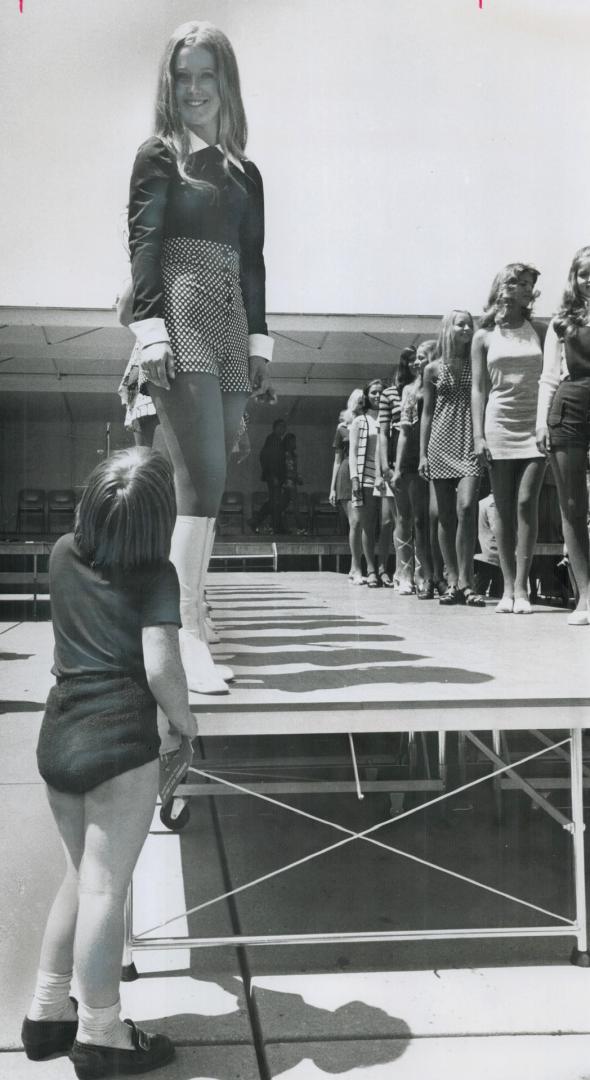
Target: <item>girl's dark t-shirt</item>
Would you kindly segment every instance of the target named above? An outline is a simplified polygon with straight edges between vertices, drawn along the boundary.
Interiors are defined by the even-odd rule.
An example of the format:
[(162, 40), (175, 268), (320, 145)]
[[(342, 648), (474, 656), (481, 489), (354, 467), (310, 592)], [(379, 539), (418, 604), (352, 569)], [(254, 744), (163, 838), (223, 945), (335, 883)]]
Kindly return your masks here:
[(107, 577), (84, 562), (75, 544), (73, 534), (67, 534), (58, 540), (52, 550), (49, 565), (49, 583), (55, 643), (53, 673), (59, 677), (106, 673), (126, 673), (145, 674), (142, 645), (142, 629), (146, 626), (170, 624), (180, 626), (178, 577), (170, 561), (159, 567)]

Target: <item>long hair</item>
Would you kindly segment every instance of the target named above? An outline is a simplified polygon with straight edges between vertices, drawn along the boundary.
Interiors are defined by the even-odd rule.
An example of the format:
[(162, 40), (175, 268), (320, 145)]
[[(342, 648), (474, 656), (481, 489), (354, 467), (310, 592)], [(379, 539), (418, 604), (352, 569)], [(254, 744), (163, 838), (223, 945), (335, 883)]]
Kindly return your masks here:
[(455, 317), (459, 315), (468, 316), (473, 330), (473, 318), (470, 312), (464, 309), (455, 309), (443, 317), (437, 344), (437, 355), (439, 355), (445, 364), (449, 365), (455, 355), (454, 348), (453, 333)]
[(380, 385), (383, 391), (384, 383), (381, 378), (374, 378), (363, 387), (362, 412), (367, 412), (372, 407), (368, 396), (371, 388), (375, 385)]
[(181, 119), (176, 101), (175, 84), (175, 64), (178, 53), (183, 46), (199, 46), (208, 49), (215, 59), (220, 101), (218, 142), (224, 156), (224, 167), (229, 176), (229, 155), (242, 160), (247, 140), (247, 123), (241, 93), (238, 65), (232, 45), (224, 33), (208, 21), (191, 21), (182, 24), (173, 32), (166, 46), (160, 68), (156, 96), (154, 132), (164, 143), (175, 158), (180, 176), (193, 188), (211, 191), (213, 187), (209, 183), (192, 178), (186, 171), (187, 159), (190, 153), (189, 134)]
[(346, 408), (342, 410), (339, 416), (339, 423), (350, 427), (355, 416), (362, 412), (364, 397), (364, 393), (362, 388), (356, 388), (351, 393), (347, 401)]
[[(521, 276), (525, 273), (531, 273), (535, 284), (541, 273), (532, 265), (518, 262), (508, 264), (500, 271), (495, 276), (480, 324), (481, 328), (487, 329), (505, 323), (512, 298), (512, 290)], [(532, 315), (533, 304), (539, 295), (539, 291), (535, 291), (530, 305), (522, 311), (525, 319), (530, 319)]]
[(415, 361), (416, 349), (414, 346), (408, 346), (402, 350), (400, 354), (399, 363), (395, 378), (395, 385), (400, 395), (404, 387), (413, 381), (414, 377), (410, 369), (411, 364)]
[(588, 302), (581, 294), (578, 288), (576, 280), (577, 274), (582, 264), (590, 262), (590, 246), (584, 246), (576, 252), (572, 261), (568, 275), (567, 284), (562, 297), (561, 304), (554, 318), (553, 322), (557, 337), (561, 340), (575, 337), (580, 327), (586, 324), (588, 313)]
[(74, 537), (82, 558), (93, 567), (108, 570), (130, 571), (141, 567), (158, 566), (169, 559), (171, 537), (176, 515), (176, 507), (172, 470), (165, 457), (144, 447), (134, 447), (116, 453), (99, 464), (91, 473), (77, 510)]

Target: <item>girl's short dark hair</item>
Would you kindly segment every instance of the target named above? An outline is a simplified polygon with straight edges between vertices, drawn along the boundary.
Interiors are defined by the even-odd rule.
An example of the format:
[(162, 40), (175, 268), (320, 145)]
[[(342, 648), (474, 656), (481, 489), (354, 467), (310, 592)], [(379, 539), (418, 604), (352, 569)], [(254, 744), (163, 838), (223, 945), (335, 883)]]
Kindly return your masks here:
[(115, 453), (96, 467), (89, 477), (76, 514), (75, 540), (83, 559), (96, 568), (127, 570), (165, 563), (169, 558), (171, 538), (176, 515), (176, 505), (172, 470), (165, 457), (144, 447), (135, 447)]

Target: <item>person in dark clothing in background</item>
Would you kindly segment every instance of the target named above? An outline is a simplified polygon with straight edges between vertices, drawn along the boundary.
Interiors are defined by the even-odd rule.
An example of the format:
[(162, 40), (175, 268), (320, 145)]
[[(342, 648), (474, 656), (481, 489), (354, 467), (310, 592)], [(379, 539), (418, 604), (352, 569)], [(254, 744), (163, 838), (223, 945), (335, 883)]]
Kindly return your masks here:
[(256, 533), (266, 518), (270, 518), (273, 534), (278, 534), (284, 531), (282, 519), (282, 488), (285, 477), (285, 454), (284, 439), (286, 432), (286, 424), (284, 419), (278, 418), (273, 424), (272, 432), (268, 435), (260, 453), (261, 475), (262, 480), (266, 482), (268, 490), (268, 498), (258, 512), (251, 518), (249, 524)]

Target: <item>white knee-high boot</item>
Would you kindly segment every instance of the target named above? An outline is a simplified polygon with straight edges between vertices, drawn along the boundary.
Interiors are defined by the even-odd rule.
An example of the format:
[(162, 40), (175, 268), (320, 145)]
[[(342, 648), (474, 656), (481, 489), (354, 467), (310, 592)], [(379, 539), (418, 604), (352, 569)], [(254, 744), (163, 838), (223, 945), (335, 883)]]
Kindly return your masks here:
[(180, 585), (180, 608), (182, 627), (179, 635), (181, 655), (189, 689), (199, 693), (208, 694), (227, 693), (228, 687), (216, 668), (201, 630), (199, 610), (207, 565), (206, 557), (208, 524), (210, 519), (182, 515), (177, 517), (172, 537), (170, 558), (176, 568)]
[[(208, 608), (205, 597), (205, 588), (203, 583), (203, 599), (201, 605), (205, 637), (209, 644), (216, 644), (220, 643), (221, 639), (216, 629)], [(208, 569), (214, 544), (216, 521), (215, 519), (208, 519), (206, 559), (206, 564)]]

